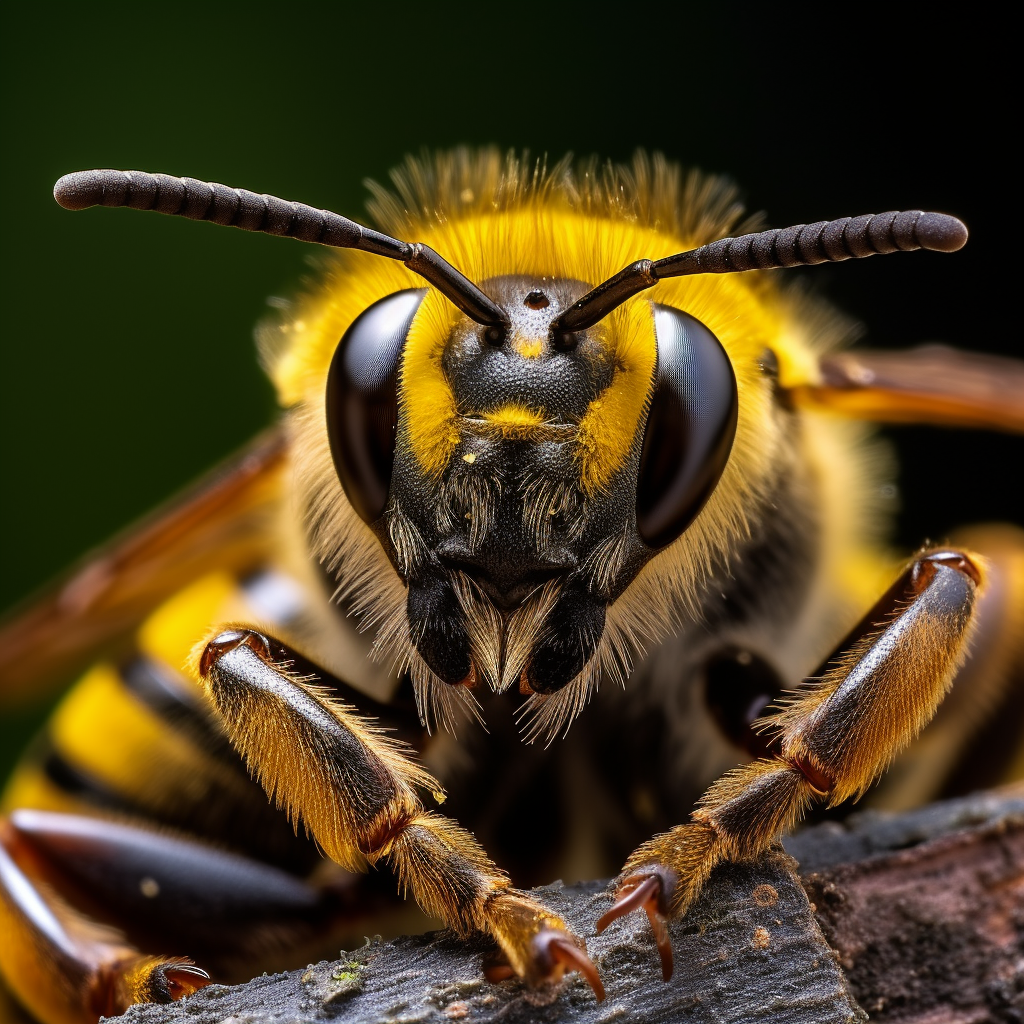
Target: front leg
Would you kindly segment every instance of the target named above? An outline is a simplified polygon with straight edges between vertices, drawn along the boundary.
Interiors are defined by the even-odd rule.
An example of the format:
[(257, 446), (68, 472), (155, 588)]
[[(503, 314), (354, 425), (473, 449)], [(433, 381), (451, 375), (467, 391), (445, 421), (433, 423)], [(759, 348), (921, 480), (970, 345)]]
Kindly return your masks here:
[(800, 819), (813, 799), (826, 799), (832, 805), (863, 794), (884, 771), (892, 759), (931, 719), (966, 655), (976, 595), (983, 582), (977, 558), (963, 552), (943, 550), (920, 555), (846, 639), (809, 685), (790, 698), (781, 712), (763, 724), (773, 730), (772, 756), (732, 770), (708, 788), (690, 821), (646, 842), (631, 855), (618, 879), (615, 905), (597, 923), (598, 932), (631, 910), (644, 909), (654, 930), (666, 981), (672, 974), (672, 956), (665, 920), (683, 915), (719, 861), (753, 858), (764, 852)]
[(357, 872), (386, 859), (397, 874), (402, 891), (410, 890), (420, 907), (463, 935), (478, 929), (494, 936), (514, 972), (533, 985), (559, 980), (566, 971), (580, 970), (600, 1000), (605, 993), (583, 943), (558, 916), (510, 885), (509, 879), (488, 857), (471, 834), (446, 817), (425, 810), (416, 791), (425, 788), (439, 801), (445, 799), (439, 783), (412, 761), (404, 748), (325, 690), (289, 673), (289, 651), (253, 629), (238, 627), (220, 633), (202, 649), (198, 671), (235, 747), (257, 779), (297, 825), (300, 819), (325, 852), (341, 866)]

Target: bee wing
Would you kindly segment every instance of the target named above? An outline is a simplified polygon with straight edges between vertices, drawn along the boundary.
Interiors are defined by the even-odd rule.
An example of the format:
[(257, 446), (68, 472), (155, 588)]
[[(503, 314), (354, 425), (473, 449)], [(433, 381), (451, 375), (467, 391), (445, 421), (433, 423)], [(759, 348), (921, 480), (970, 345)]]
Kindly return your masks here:
[(276, 428), (258, 435), (251, 443), (158, 510), (83, 559), (70, 573), (35, 596), (0, 624), (0, 704), (41, 695), (98, 654), (125, 639), (162, 600), (195, 577), (216, 567), (239, 571), (257, 563), (269, 548), (269, 520), (280, 493), (280, 478), (287, 446), (282, 429)]
[(885, 422), (919, 423), (1024, 433), (1024, 362), (1005, 357), (965, 352), (934, 343), (903, 351), (853, 351), (824, 356), (820, 362), (821, 382), (815, 385), (801, 385), (792, 389), (792, 397), (802, 406), (836, 411), (852, 417)]

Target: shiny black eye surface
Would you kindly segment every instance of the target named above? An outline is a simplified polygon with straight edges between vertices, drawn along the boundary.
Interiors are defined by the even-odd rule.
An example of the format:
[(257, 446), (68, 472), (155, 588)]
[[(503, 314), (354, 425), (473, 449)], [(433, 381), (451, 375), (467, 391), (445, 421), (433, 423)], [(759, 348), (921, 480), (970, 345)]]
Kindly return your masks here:
[(335, 467), (347, 497), (355, 510), (366, 523), (373, 523), (383, 514), (387, 503), (394, 461), (398, 378), (404, 346), (414, 318), (426, 293), (427, 289), (410, 289), (394, 293), (374, 303), (355, 320), (343, 336), (335, 352), (328, 375), (326, 399), (326, 412), (329, 441)]
[(654, 304), (657, 359), (655, 388), (645, 430), (637, 484), (637, 530), (645, 543), (658, 549), (672, 542), (686, 529), (707, 501), (724, 471), (734, 438), (738, 413), (737, 388), (731, 362), (715, 335), (699, 321), (683, 311), (664, 305)]

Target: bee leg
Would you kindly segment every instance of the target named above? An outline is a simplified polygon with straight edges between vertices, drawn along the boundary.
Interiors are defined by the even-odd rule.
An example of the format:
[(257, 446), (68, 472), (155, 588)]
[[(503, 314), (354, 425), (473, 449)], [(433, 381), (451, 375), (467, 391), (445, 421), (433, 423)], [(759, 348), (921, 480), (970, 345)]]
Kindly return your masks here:
[(778, 714), (763, 723), (775, 733), (771, 746), (773, 756), (733, 769), (707, 789), (690, 821), (646, 842), (630, 856), (616, 884), (616, 903), (596, 924), (599, 932), (623, 915), (642, 907), (653, 925), (666, 981), (672, 974), (672, 954), (664, 921), (683, 915), (720, 861), (751, 859), (764, 852), (801, 818), (812, 799), (827, 799), (831, 805), (863, 794), (884, 771), (893, 757), (931, 719), (965, 657), (974, 622), (975, 598), (984, 585), (980, 559), (961, 551), (935, 550), (918, 556), (804, 688)]
[(469, 832), (450, 819), (425, 810), (415, 790), (428, 789), (439, 802), (445, 798), (439, 784), (410, 758), (406, 748), (383, 734), (373, 723), (307, 680), (290, 676), (287, 648), (254, 630), (236, 626), (217, 635), (202, 649), (197, 668), (232, 743), (244, 758), (251, 772), (296, 822), (301, 819), (330, 858), (349, 870), (365, 870), (383, 860), (396, 872), (401, 890), (410, 890), (421, 908), (463, 935), (479, 929), (492, 935), (514, 972), (533, 986), (558, 981), (566, 972), (580, 971), (601, 999), (604, 990), (582, 940), (574, 935), (563, 920), (523, 892), (514, 889)]
[(957, 674), (950, 692), (919, 739), (896, 761), (871, 797), (872, 805), (894, 810), (916, 807), (936, 799), (1003, 785), (1024, 777), (1024, 530), (1006, 523), (968, 526), (954, 534), (953, 543), (980, 553), (985, 561), (985, 587), (979, 593), (973, 615), (977, 620), (969, 658)]
[(40, 1020), (93, 1024), (102, 1015), (120, 1014), (135, 1002), (168, 1003), (198, 990), (211, 982), (208, 975), (186, 958), (148, 956), (131, 946), (117, 929), (102, 926), (84, 916), (32, 873), (32, 855), (9, 822), (0, 820), (0, 973), (18, 1000)]

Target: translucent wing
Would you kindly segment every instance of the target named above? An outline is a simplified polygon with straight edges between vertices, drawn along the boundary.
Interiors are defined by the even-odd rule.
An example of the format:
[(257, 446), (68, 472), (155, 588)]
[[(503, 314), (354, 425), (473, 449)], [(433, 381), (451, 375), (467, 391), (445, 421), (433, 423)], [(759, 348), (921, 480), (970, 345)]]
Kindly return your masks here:
[(1024, 362), (999, 356), (971, 353), (940, 345), (927, 345), (904, 351), (853, 351), (827, 356), (821, 360), (821, 384), (795, 386), (790, 394), (802, 406), (836, 411), (851, 417), (882, 421), (968, 427), (1024, 433)]
[(270, 519), (278, 499), (286, 446), (282, 430), (274, 429), (264, 433), (166, 505), (84, 559), (71, 572), (18, 609), (0, 624), (0, 704), (40, 695), (101, 652), (117, 645), (167, 596), (200, 574), (216, 567), (239, 571), (258, 563), (270, 545)]

